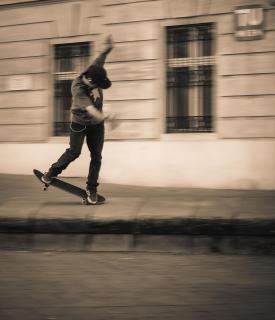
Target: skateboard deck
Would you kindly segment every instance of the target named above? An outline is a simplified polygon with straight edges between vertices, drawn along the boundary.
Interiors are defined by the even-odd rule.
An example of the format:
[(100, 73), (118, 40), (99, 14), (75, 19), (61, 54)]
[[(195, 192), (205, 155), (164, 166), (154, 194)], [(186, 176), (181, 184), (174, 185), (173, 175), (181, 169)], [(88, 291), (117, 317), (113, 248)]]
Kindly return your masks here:
[[(55, 187), (64, 191), (68, 193), (72, 194), (81, 198), (81, 203), (85, 205), (88, 205), (89, 203), (87, 199), (87, 195), (86, 190), (85, 190), (74, 185), (64, 181), (57, 178), (53, 178), (52, 182), (50, 184), (46, 184), (40, 179), (43, 175), (43, 173), (37, 169), (33, 169), (33, 172), (36, 177), (40, 180), (40, 182), (44, 184), (44, 191), (45, 191), (51, 186)], [(99, 202), (96, 204), (100, 204), (104, 203), (102, 196), (99, 196)]]

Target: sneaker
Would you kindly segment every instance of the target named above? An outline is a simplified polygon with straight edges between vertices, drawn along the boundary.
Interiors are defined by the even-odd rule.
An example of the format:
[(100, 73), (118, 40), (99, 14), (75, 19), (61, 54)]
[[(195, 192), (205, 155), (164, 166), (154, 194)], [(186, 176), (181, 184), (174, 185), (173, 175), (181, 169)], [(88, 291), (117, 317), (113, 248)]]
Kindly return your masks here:
[(105, 202), (105, 198), (104, 197), (100, 195), (95, 191), (86, 190), (87, 196), (87, 200), (89, 204), (93, 204), (94, 205), (99, 204), (103, 204)]
[(54, 177), (51, 177), (48, 172), (45, 172), (43, 176), (41, 177), (41, 181), (46, 184), (51, 184), (53, 180)]

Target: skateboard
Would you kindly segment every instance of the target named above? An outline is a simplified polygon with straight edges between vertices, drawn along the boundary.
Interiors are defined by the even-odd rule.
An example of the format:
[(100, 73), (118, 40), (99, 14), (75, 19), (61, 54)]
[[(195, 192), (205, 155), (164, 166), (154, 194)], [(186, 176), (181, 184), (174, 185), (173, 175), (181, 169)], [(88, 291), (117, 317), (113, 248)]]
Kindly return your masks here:
[[(52, 182), (49, 184), (44, 183), (41, 179), (43, 175), (43, 173), (37, 169), (33, 169), (34, 174), (39, 180), (41, 182), (44, 184), (44, 191), (47, 191), (50, 186), (56, 187), (57, 188), (81, 198), (81, 203), (84, 205), (88, 205), (90, 204), (87, 199), (87, 195), (86, 190), (85, 190), (67, 182), (61, 180), (57, 178), (53, 178)], [(106, 201), (105, 200), (102, 196), (98, 195), (98, 200), (97, 206), (98, 204), (102, 204)]]

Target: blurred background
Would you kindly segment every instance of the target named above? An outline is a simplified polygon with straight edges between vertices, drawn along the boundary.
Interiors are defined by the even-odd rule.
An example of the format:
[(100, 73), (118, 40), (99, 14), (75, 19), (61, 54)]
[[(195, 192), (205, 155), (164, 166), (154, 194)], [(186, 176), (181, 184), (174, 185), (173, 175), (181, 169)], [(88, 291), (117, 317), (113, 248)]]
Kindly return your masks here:
[[(275, 2), (270, 0), (95, 0), (65, 1), (61, 0), (0, 0), (0, 173), (31, 174), (34, 167), (45, 171), (63, 153), (68, 144), (71, 97), (70, 88), (72, 80), (91, 63), (101, 51), (107, 35), (112, 34), (115, 47), (108, 57), (105, 66), (113, 83), (112, 87), (104, 92), (104, 109), (117, 114), (117, 125), (114, 129), (106, 122), (106, 139), (103, 155), (101, 182), (137, 185), (212, 188), (251, 189), (275, 189)], [(85, 145), (81, 156), (64, 172), (63, 176), (86, 176), (89, 164), (89, 152)]]

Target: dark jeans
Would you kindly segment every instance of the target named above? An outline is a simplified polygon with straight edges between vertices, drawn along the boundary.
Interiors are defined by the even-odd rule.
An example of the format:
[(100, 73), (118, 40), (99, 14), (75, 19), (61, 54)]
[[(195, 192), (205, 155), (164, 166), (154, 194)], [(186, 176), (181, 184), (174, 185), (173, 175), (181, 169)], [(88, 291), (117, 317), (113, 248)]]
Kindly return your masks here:
[(49, 176), (55, 176), (59, 174), (73, 161), (80, 156), (85, 136), (86, 136), (86, 142), (90, 152), (91, 158), (88, 175), (87, 182), (87, 188), (92, 191), (97, 191), (99, 173), (101, 165), (102, 153), (103, 146), (104, 142), (104, 122), (96, 125), (89, 125), (85, 126), (73, 122), (71, 125), (70, 136), (70, 146), (62, 155), (57, 162), (53, 164), (49, 170)]

